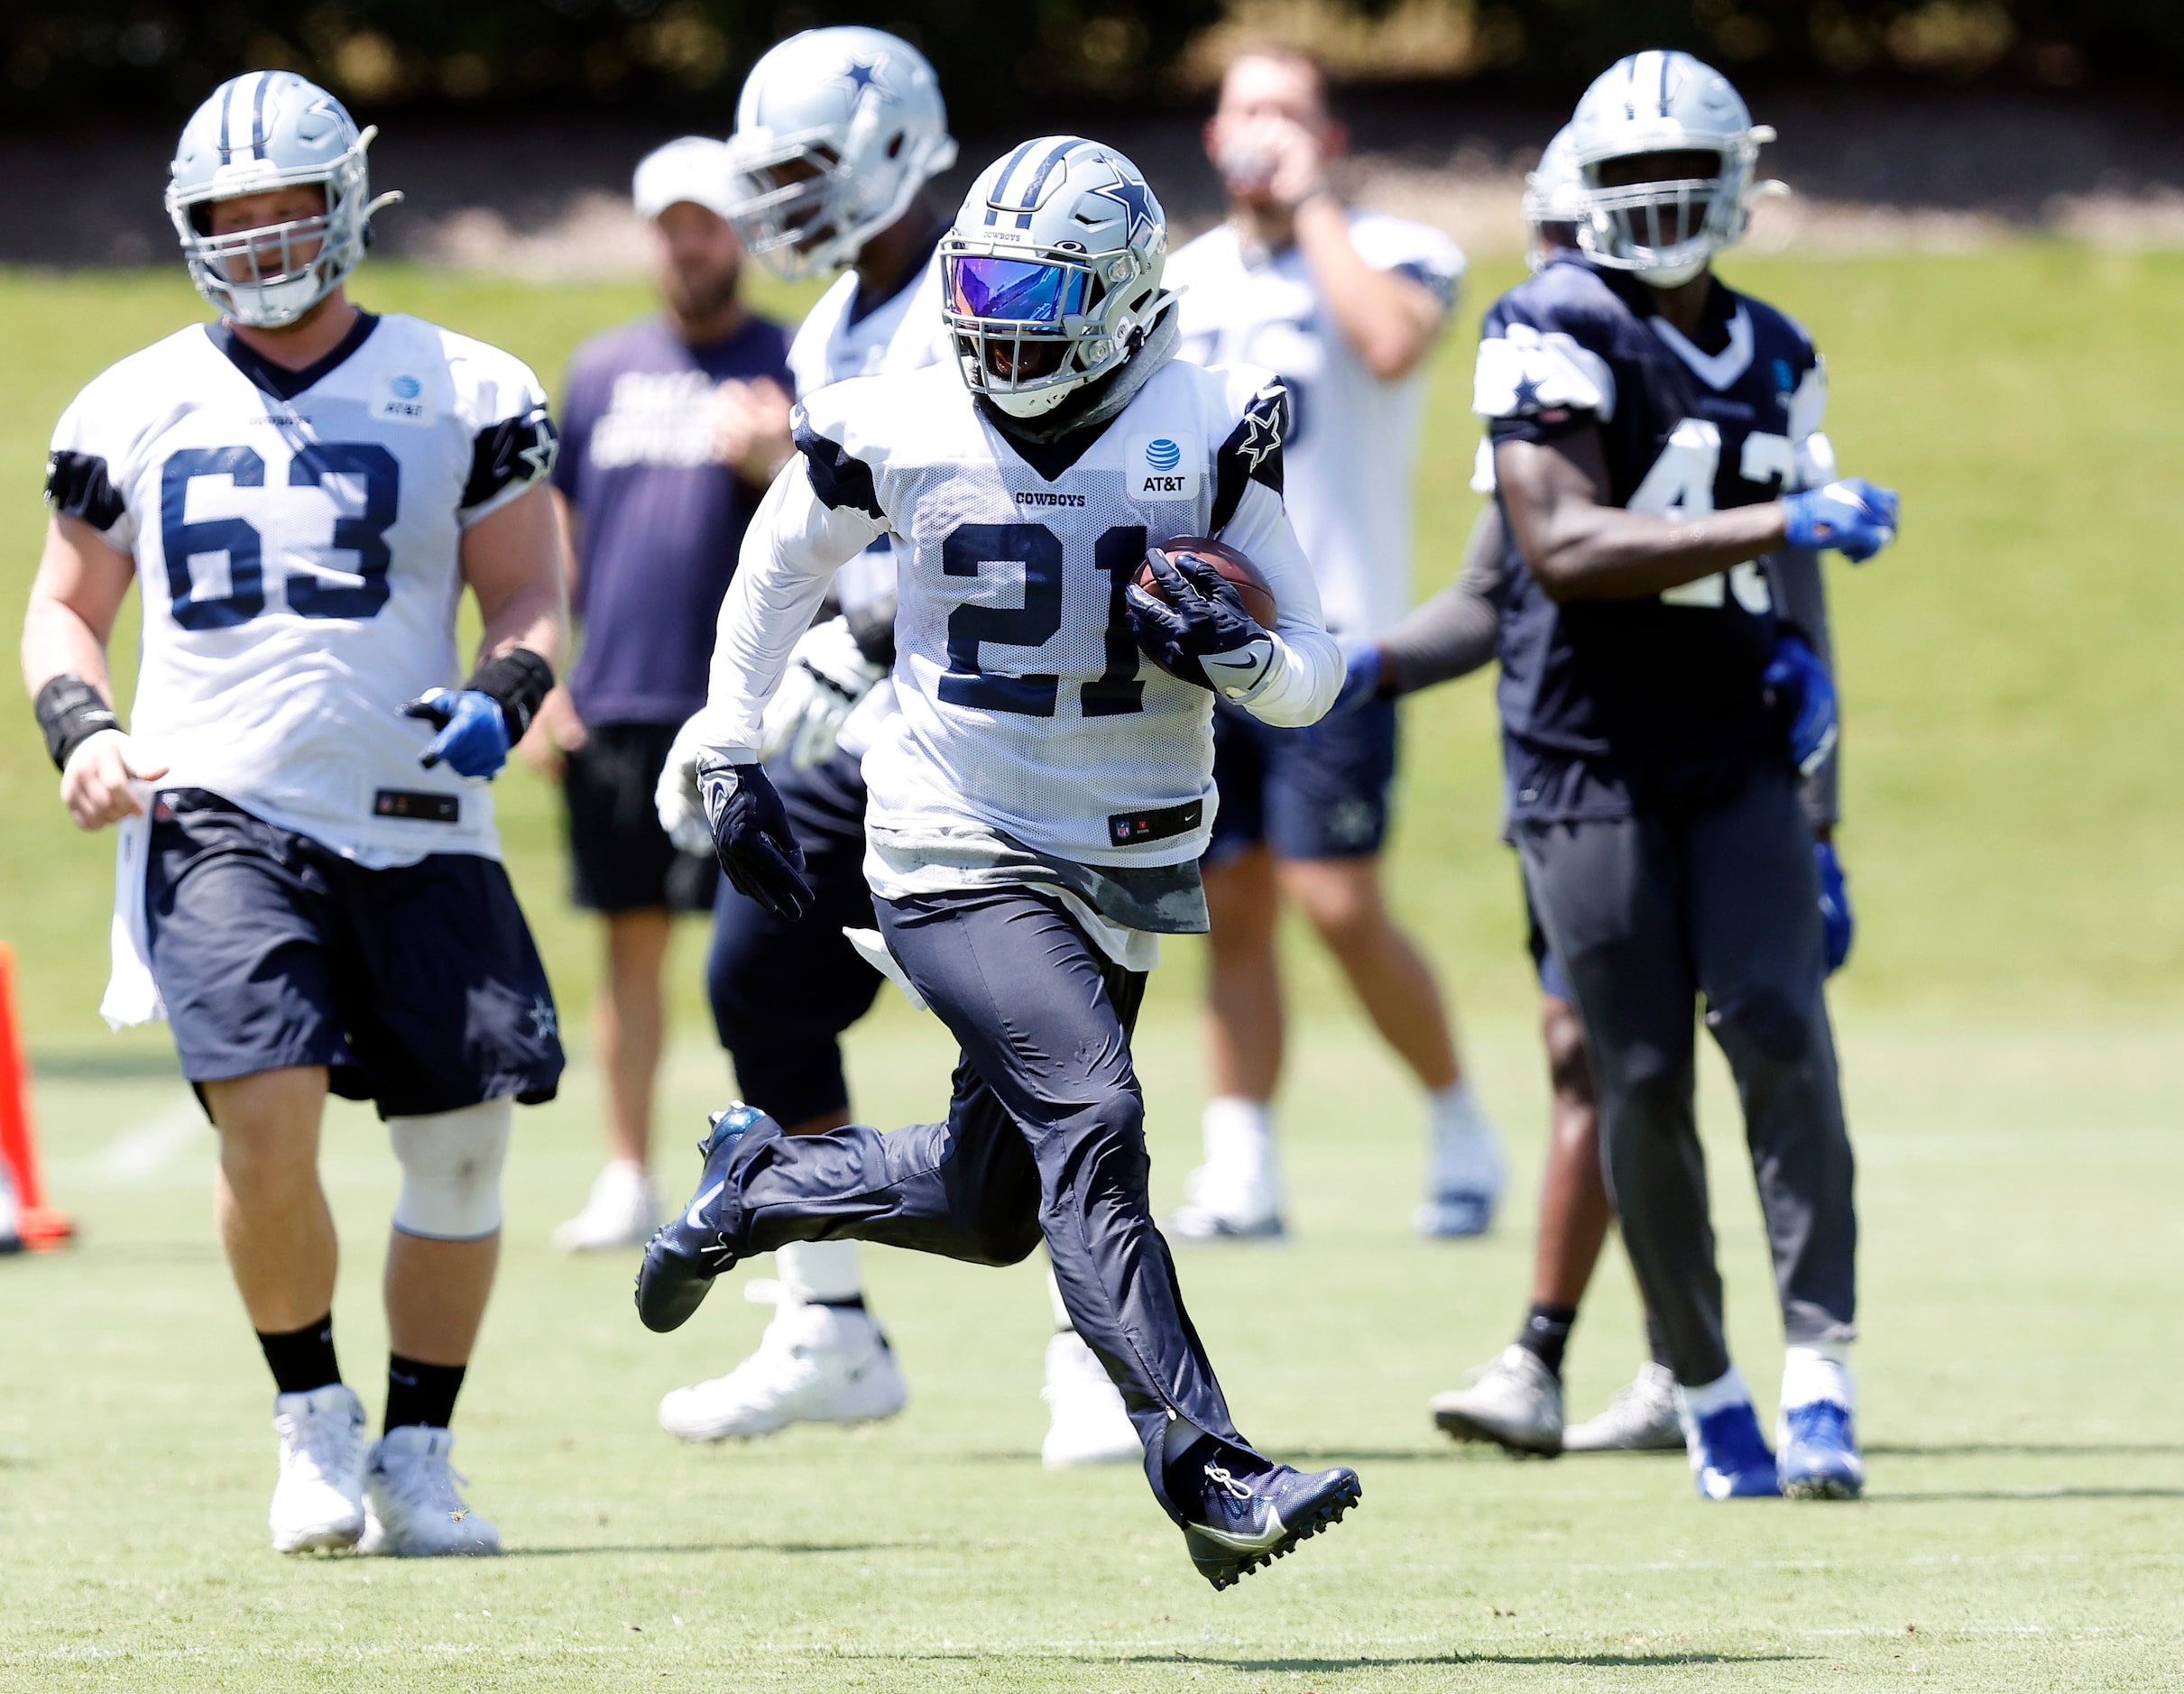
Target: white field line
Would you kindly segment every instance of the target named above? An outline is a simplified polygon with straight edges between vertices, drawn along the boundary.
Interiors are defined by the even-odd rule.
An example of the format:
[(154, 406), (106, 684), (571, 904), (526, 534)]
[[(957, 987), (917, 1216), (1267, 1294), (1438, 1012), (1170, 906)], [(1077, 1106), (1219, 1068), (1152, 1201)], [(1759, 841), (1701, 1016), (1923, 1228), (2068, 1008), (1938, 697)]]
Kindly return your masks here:
[(97, 1155), (98, 1174), (110, 1183), (122, 1184), (147, 1181), (167, 1168), (202, 1135), (210, 1135), (210, 1125), (193, 1096), (184, 1096), (162, 1113), (122, 1131)]

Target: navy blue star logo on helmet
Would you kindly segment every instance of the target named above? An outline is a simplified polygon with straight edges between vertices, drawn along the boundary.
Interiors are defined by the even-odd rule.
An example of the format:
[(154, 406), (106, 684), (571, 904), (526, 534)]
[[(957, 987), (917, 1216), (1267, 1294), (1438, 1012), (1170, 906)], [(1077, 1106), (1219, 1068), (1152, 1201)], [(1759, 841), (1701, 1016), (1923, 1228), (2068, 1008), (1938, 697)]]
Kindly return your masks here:
[(859, 94), (878, 81), (880, 61), (865, 62), (852, 60), (845, 69), (839, 73), (840, 78), (848, 81)]
[(1150, 189), (1144, 183), (1131, 180), (1118, 170), (1113, 183), (1092, 190), (1095, 196), (1110, 198), (1122, 207), (1128, 220), (1127, 240), (1134, 246), (1138, 241), (1140, 225), (1149, 233), (1158, 228)]
[(1518, 380), (1514, 388), (1513, 400), (1515, 407), (1519, 410), (1530, 410), (1538, 408), (1540, 396), (1540, 382), (1527, 374)]

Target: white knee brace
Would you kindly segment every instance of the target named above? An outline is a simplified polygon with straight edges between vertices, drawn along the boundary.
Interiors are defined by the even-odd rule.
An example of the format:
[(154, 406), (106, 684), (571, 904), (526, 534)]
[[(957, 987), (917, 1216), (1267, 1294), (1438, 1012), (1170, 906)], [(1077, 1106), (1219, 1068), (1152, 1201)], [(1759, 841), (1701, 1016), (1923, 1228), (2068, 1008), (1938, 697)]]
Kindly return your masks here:
[(502, 1226), (501, 1176), (512, 1124), (512, 1100), (505, 1097), (456, 1110), (427, 1116), (389, 1118), (387, 1124), (393, 1150), (403, 1174), (402, 1188), (392, 1215), (393, 1228), (405, 1234), (433, 1239), (470, 1240), (494, 1235)]

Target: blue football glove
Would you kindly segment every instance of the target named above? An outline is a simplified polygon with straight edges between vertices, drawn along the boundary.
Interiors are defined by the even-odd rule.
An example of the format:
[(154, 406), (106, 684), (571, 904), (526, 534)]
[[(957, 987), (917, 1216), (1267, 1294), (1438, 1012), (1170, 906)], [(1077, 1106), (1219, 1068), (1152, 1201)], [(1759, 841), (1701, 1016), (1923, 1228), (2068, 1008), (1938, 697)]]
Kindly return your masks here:
[(1851, 949), (1855, 932), (1855, 917), (1848, 892), (1847, 879), (1831, 841), (1822, 840), (1815, 842), (1815, 855), (1820, 884), (1820, 904), (1825, 940), (1826, 972), (1831, 975), (1844, 964)]
[(1341, 643), (1347, 669), (1343, 684), (1327, 714), (1331, 718), (1349, 713), (1379, 697), (1385, 677), (1385, 658), (1378, 643), (1368, 639)]
[(711, 754), (701, 757), (696, 765), (697, 786), (722, 869), (731, 884), (769, 915), (791, 922), (800, 919), (814, 904), (814, 892), (804, 876), (805, 861), (777, 792), (757, 763), (733, 765)]
[(1825, 667), (1803, 640), (1793, 633), (1780, 634), (1762, 677), (1781, 716), (1786, 720), (1790, 753), (1801, 774), (1809, 775), (1824, 761), (1838, 740), (1838, 708), (1836, 690)]
[(1157, 548), (1146, 556), (1154, 575), (1169, 598), (1166, 603), (1132, 582), (1125, 590), (1127, 612), (1140, 648), (1169, 674), (1217, 693), (1232, 702), (1248, 703), (1274, 674), (1274, 638), (1246, 612), (1237, 591), (1212, 567), (1192, 559), (1172, 560)]
[(1850, 477), (1786, 496), (1783, 502), (1787, 509), (1787, 540), (1792, 547), (1838, 549), (1854, 563), (1864, 563), (1894, 540), (1898, 523), (1899, 500), (1897, 493), (1861, 477)]
[(401, 707), (403, 715), (426, 721), (439, 732), (420, 756), (420, 764), (429, 769), (444, 761), (464, 778), (490, 778), (504, 765), (511, 743), (504, 709), (499, 701), (480, 690), (436, 688)]

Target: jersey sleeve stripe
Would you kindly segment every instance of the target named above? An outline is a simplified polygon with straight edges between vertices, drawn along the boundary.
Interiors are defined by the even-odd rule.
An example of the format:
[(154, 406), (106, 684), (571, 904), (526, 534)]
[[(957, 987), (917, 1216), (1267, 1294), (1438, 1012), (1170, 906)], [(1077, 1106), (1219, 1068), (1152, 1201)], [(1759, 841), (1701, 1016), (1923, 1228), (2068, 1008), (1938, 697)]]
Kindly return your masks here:
[(558, 447), (558, 437), (544, 408), (535, 409), (521, 416), (504, 419), (484, 428), (475, 437), (471, 469), (459, 506), (465, 512), (485, 504), (513, 483), (537, 482), (551, 475)]
[(106, 460), (99, 456), (59, 449), (50, 456), (45, 493), (56, 514), (85, 521), (104, 533), (126, 515), (124, 502), (111, 483)]
[(878, 501), (870, 465), (849, 455), (841, 445), (815, 431), (799, 417), (793, 432), (794, 444), (807, 462), (809, 481), (816, 499), (830, 511), (851, 507), (878, 520), (885, 517)]

